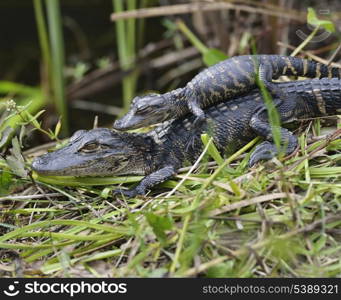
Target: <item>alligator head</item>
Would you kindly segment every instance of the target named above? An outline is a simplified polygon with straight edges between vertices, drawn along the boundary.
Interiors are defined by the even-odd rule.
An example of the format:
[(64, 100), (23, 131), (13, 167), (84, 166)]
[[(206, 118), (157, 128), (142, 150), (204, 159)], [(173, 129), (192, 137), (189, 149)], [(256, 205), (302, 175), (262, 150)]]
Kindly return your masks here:
[(115, 132), (105, 128), (98, 128), (87, 131), (85, 130), (80, 130), (74, 133), (65, 147), (38, 157), (32, 162), (32, 169), (39, 174), (57, 176), (103, 176), (116, 175), (137, 174), (144, 175), (144, 153), (149, 149), (143, 149), (140, 145), (148, 146), (146, 139), (141, 135)]
[(148, 126), (159, 123), (174, 117), (174, 105), (164, 96), (168, 94), (149, 94), (142, 97), (138, 96), (133, 99), (129, 112), (120, 119), (115, 121), (113, 128), (117, 130), (122, 130), (135, 129)]

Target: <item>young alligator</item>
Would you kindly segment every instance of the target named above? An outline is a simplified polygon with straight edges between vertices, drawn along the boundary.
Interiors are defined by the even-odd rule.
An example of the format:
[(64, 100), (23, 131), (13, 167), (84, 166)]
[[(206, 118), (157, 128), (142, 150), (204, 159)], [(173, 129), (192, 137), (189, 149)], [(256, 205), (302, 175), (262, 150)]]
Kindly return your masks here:
[(341, 69), (337, 68), (333, 68), (316, 62), (294, 57), (275, 55), (248, 55), (234, 57), (221, 62), (204, 70), (194, 77), (184, 88), (180, 88), (164, 94), (151, 94), (140, 97), (135, 97), (132, 102), (129, 112), (114, 123), (113, 128), (119, 130), (134, 129), (162, 122), (166, 120), (175, 119), (185, 115), (189, 112), (193, 113), (197, 118), (194, 123), (199, 125), (205, 119), (205, 115), (202, 109), (249, 91), (256, 87), (257, 72), (259, 74), (259, 78), (270, 92), (279, 98), (275, 106), (280, 104), (280, 99), (285, 100), (288, 96), (287, 92), (271, 81), (282, 75), (288, 75), (303, 76), (311, 78), (317, 78), (328, 77), (341, 78)]
[[(203, 146), (199, 139), (195, 138), (194, 148), (190, 151), (186, 151), (186, 144), (193, 134), (198, 135), (206, 129), (208, 125), (205, 121), (198, 130), (193, 130), (191, 126), (196, 116), (190, 115), (158, 127), (154, 130), (143, 134), (119, 132), (103, 128), (93, 129), (88, 131), (82, 130), (76, 132), (65, 147), (37, 158), (33, 162), (32, 167), (37, 173), (46, 175), (95, 176), (122, 175), (134, 174), (145, 175), (141, 182), (133, 189), (116, 191), (130, 197), (140, 194), (145, 194), (148, 189), (173, 176), (185, 162), (193, 163), (202, 152)], [(270, 159), (276, 155), (277, 151), (272, 139), (271, 130), (260, 92), (256, 89), (246, 95), (228, 102), (221, 103), (206, 110), (215, 145), (221, 152), (231, 153), (258, 135), (266, 140), (256, 147), (250, 158), (250, 167), (262, 159)], [(288, 95), (294, 98), (299, 94), (299, 103), (289, 99), (281, 104), (278, 108), (282, 123), (286, 123), (301, 118), (308, 118), (336, 114), (341, 112), (341, 80), (334, 79), (309, 80), (283, 83), (279, 84), (280, 88), (285, 89)], [(289, 130), (281, 128), (282, 143), (286, 145), (286, 154), (292, 153), (297, 145), (297, 139)]]

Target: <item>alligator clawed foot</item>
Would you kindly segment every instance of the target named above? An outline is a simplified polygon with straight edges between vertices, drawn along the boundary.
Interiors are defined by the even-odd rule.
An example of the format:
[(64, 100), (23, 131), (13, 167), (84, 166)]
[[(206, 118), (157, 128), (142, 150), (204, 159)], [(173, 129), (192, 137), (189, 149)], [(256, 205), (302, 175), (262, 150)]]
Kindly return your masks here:
[(255, 165), (258, 162), (262, 160), (269, 160), (276, 156), (277, 152), (276, 145), (273, 144), (267, 141), (263, 142), (257, 146), (256, 147), (253, 153), (251, 154), (249, 162), (249, 167), (251, 167)]
[(116, 196), (123, 196), (127, 198), (133, 198), (137, 196), (138, 195), (139, 195), (138, 191), (135, 189), (126, 190), (122, 189), (117, 189), (112, 191), (112, 195), (115, 197)]
[(193, 127), (193, 132), (190, 137), (186, 144), (185, 149), (186, 152), (191, 151), (196, 148), (195, 146), (196, 142), (200, 141), (200, 135), (202, 132), (203, 126), (206, 121), (206, 116), (203, 114), (199, 116), (194, 120), (192, 127)]
[(201, 128), (205, 121), (206, 121), (206, 117), (205, 114), (200, 114), (202, 115), (197, 116), (193, 123), (193, 125), (194, 129), (199, 128)]
[(186, 152), (194, 151), (192, 150), (195, 149), (195, 143), (198, 138), (197, 135), (193, 134), (192, 137), (190, 137), (186, 144), (185, 149)]

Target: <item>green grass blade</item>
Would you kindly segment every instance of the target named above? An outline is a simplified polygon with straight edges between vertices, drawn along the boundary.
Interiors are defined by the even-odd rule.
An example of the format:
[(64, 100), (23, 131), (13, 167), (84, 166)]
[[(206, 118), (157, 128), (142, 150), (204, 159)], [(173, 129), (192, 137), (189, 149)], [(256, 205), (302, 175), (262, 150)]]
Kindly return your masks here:
[(51, 71), (53, 88), (55, 104), (57, 108), (58, 112), (62, 117), (62, 121), (63, 125), (62, 129), (62, 133), (66, 135), (68, 131), (68, 121), (67, 106), (65, 94), (65, 85), (63, 72), (64, 64), (64, 46), (62, 28), (62, 24), (59, 0), (46, 0), (45, 3), (46, 3), (48, 20), (50, 38), (51, 52), (53, 58), (52, 60)]
[[(49, 44), (47, 30), (42, 7), (42, 0), (34, 0), (34, 8), (36, 21), (37, 25), (37, 29), (38, 33), (40, 46), (43, 58), (43, 60), (46, 70), (46, 74), (50, 76), (51, 64), (51, 52)], [(47, 97), (45, 101), (49, 100)], [(49, 80), (51, 79), (50, 77)]]

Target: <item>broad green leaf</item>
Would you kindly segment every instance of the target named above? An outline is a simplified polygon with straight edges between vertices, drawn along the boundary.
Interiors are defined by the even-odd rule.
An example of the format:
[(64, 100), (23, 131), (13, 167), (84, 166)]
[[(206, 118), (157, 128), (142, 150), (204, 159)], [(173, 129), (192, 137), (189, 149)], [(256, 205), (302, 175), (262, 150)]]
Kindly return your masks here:
[(107, 199), (109, 196), (112, 190), (110, 187), (105, 187), (100, 194), (101, 197), (105, 199)]
[(213, 140), (209, 145), (210, 140), (210, 136), (207, 134), (202, 134), (201, 137), (201, 139), (204, 145), (206, 146), (209, 144), (207, 151), (207, 152), (217, 163), (217, 164), (221, 165), (224, 163), (224, 159), (221, 156), (219, 152), (213, 142)]
[(57, 124), (56, 125), (54, 133), (55, 137), (58, 137), (59, 134), (61, 129), (62, 124), (61, 123), (61, 119), (59, 119)]
[(207, 271), (207, 272), (206, 276), (210, 278), (222, 278), (229, 277), (234, 275), (233, 272), (234, 261), (230, 260), (225, 262), (224, 262), (209, 268)]
[(219, 50), (217, 49), (211, 48), (206, 51), (205, 51), (203, 55), (203, 59), (204, 63), (208, 66), (211, 66), (215, 64), (228, 58), (228, 57), (226, 54)]
[(25, 162), (21, 153), (19, 142), (17, 137), (16, 137), (12, 139), (12, 144), (11, 155), (7, 157), (6, 161), (12, 172), (18, 176), (26, 179), (28, 174), (26, 169), (25, 168)]
[(11, 137), (14, 132), (14, 129), (12, 127), (8, 126), (6, 126), (6, 128), (1, 132), (0, 137), (0, 148), (1, 148), (7, 144), (10, 140)]
[(235, 195), (239, 197), (240, 195), (241, 197), (242, 193), (238, 185), (239, 184), (236, 184), (233, 180), (229, 180), (228, 182)]
[(11, 173), (6, 170), (2, 170), (4, 169), (0, 170), (0, 194), (1, 196), (8, 195), (9, 193), (9, 188), (12, 182), (12, 177)]
[(170, 216), (161, 216), (151, 213), (145, 213), (146, 218), (150, 226), (152, 227), (153, 231), (160, 241), (163, 244), (166, 240), (166, 235), (165, 231), (168, 230), (172, 229), (173, 221)]

